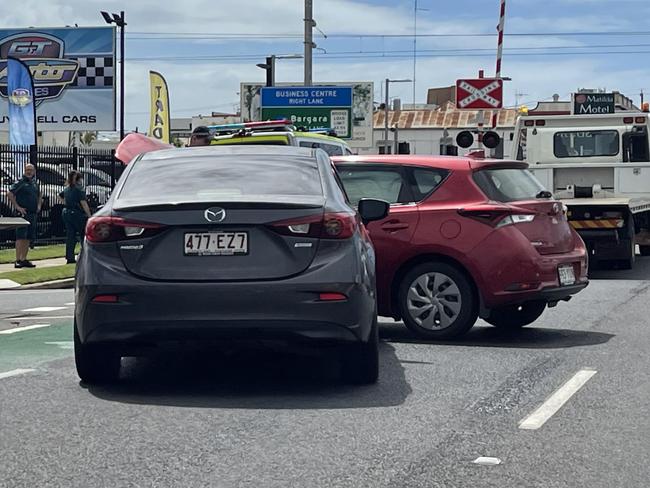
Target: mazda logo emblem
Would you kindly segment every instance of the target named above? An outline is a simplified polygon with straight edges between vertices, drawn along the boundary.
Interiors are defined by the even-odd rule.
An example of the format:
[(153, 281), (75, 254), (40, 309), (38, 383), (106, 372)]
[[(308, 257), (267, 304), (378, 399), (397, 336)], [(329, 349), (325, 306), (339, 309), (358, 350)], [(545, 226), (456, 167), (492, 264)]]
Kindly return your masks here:
[(206, 209), (204, 213), (204, 218), (209, 222), (215, 223), (219, 223), (225, 220), (226, 214), (225, 208), (217, 207), (211, 207)]

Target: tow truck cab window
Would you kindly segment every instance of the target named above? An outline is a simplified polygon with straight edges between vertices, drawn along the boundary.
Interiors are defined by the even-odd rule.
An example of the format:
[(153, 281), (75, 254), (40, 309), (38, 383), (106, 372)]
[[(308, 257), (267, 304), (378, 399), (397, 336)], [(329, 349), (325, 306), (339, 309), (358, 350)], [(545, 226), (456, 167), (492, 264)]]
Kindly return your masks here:
[(615, 130), (590, 130), (586, 131), (570, 131), (556, 132), (554, 135), (554, 154), (556, 158), (588, 157), (607, 156), (616, 156), (619, 152), (619, 132)]
[(623, 134), (623, 162), (646, 162), (650, 161), (648, 134), (647, 126), (637, 126), (631, 131)]

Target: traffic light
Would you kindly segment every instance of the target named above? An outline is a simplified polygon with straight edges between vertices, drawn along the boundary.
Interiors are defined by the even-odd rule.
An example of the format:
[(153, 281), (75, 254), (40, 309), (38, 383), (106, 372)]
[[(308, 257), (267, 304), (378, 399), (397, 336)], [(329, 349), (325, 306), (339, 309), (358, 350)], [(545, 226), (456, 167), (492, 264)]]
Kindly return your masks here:
[(275, 85), (275, 56), (267, 56), (266, 59), (266, 63), (258, 63), (256, 66), (266, 71), (266, 86), (271, 87)]

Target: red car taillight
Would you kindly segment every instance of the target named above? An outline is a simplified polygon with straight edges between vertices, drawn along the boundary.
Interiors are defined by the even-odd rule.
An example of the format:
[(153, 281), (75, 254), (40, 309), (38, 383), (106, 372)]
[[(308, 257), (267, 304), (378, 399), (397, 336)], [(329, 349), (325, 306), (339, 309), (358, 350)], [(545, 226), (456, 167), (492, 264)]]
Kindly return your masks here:
[(535, 218), (535, 214), (531, 213), (530, 210), (509, 206), (505, 206), (489, 204), (482, 204), (457, 210), (461, 216), (468, 217), (490, 226), (497, 228), (520, 223), (532, 222)]
[(87, 241), (92, 243), (107, 242), (112, 242), (131, 238), (148, 237), (165, 227), (160, 224), (129, 221), (119, 217), (97, 216), (99, 217), (91, 217), (86, 224), (85, 235)]
[(357, 216), (353, 214), (343, 213), (325, 213), (324, 215), (312, 216), (276, 222), (271, 224), (271, 227), (280, 234), (299, 237), (300, 236), (327, 239), (344, 239), (352, 237), (358, 226)]

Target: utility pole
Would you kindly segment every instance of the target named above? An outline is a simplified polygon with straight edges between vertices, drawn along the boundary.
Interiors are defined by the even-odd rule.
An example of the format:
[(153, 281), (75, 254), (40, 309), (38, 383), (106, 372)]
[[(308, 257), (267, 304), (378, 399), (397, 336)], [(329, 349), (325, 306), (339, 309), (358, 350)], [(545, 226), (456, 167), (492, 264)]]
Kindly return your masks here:
[(641, 89), (640, 94), (641, 107), (643, 107), (644, 101), (644, 94), (643, 89)]
[(314, 46), (313, 39), (313, 29), (314, 25), (313, 14), (313, 0), (305, 0), (304, 30), (304, 86), (312, 86), (312, 51)]

